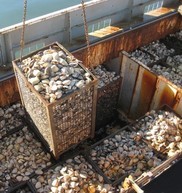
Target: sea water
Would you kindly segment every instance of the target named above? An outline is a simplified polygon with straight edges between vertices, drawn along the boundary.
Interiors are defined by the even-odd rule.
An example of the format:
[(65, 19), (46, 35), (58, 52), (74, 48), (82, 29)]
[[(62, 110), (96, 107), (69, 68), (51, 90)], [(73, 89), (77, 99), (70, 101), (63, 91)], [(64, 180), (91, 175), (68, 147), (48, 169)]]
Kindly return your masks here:
[[(30, 19), (50, 13), (62, 9), (82, 3), (81, 2), (81, 0), (27, 0), (27, 15), (26, 20)], [(0, 0), (0, 29), (12, 25), (22, 22), (23, 14), (24, 0)], [(89, 1), (90, 0), (85, 0), (85, 2)]]

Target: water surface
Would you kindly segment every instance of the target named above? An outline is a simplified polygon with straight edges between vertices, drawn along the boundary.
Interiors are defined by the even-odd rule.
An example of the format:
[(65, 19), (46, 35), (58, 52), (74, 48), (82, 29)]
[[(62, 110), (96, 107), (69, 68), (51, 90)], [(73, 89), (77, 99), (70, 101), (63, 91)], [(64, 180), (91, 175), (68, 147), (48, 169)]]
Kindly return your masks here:
[[(46, 14), (62, 9), (82, 3), (81, 2), (81, 0), (27, 0), (27, 19), (30, 19)], [(23, 5), (24, 1), (22, 0), (0, 0), (0, 29), (14, 24), (18, 23), (22, 21), (23, 13)], [(85, 0), (85, 2), (86, 2), (90, 0)]]

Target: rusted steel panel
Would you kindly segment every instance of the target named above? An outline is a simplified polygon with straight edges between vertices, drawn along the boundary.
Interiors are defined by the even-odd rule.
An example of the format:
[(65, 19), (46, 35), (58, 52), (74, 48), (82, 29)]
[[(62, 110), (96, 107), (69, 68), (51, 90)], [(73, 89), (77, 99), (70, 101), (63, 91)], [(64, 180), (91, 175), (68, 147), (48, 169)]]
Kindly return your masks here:
[(177, 92), (176, 99), (175, 97), (176, 101), (173, 107), (174, 111), (181, 116), (182, 116), (182, 90), (180, 90)]
[(132, 100), (131, 109), (130, 107), (129, 117), (132, 117), (132, 119), (135, 119), (143, 115), (148, 111), (154, 94), (156, 86), (157, 76), (144, 68), (143, 66), (140, 66), (137, 78), (133, 96)]
[(13, 78), (9, 78), (9, 79), (2, 82), (0, 82), (0, 106), (3, 107), (3, 106), (11, 104), (18, 101), (19, 99), (20, 101), (20, 98), (18, 88), (16, 82), (15, 77), (11, 77)]
[(155, 93), (152, 101), (150, 107), (150, 109), (157, 109), (164, 105), (165, 104), (173, 108), (174, 104), (175, 104), (175, 100), (177, 92), (176, 86), (172, 84), (172, 83), (168, 81), (164, 78), (160, 76), (158, 76), (158, 80), (157, 80)]
[(127, 114), (130, 108), (131, 103), (136, 80), (139, 66), (132, 60), (126, 55), (123, 54), (123, 58), (122, 62), (121, 71), (122, 82), (120, 94), (119, 101), (119, 105), (123, 112)]
[[(167, 35), (171, 33), (175, 33), (177, 31), (182, 28), (182, 20), (180, 15), (176, 13), (172, 13), (174, 14), (168, 16), (146, 24), (142, 26), (137, 27), (132, 30), (128, 30), (128, 31), (118, 33), (102, 40), (90, 45), (90, 53), (91, 51), (90, 63), (94, 66), (104, 63), (104, 62), (117, 57), (119, 56), (119, 52), (122, 50), (128, 51), (128, 52), (133, 50), (141, 46), (146, 45), (153, 41), (163, 38)], [(87, 61), (87, 48), (85, 47), (77, 51), (72, 53), (78, 59), (82, 60), (85, 65), (88, 66)]]

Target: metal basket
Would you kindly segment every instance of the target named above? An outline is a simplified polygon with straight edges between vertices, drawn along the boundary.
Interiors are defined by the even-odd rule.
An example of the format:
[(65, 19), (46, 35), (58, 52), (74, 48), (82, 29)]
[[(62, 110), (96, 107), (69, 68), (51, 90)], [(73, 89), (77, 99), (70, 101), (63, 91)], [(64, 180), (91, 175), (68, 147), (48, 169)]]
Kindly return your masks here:
[(119, 97), (120, 87), (122, 79), (120, 76), (119, 78), (115, 80), (107, 85), (103, 87), (98, 89), (97, 99), (96, 116), (96, 127), (98, 130), (101, 126), (102, 127), (115, 120), (117, 116), (117, 106)]
[[(41, 134), (47, 142), (55, 157), (57, 158), (64, 152), (86, 139), (94, 136), (95, 124), (96, 99), (97, 95), (97, 81), (93, 75), (82, 65), (80, 65), (81, 68), (91, 75), (92, 79), (86, 86), (71, 93), (52, 103), (47, 102), (34, 88), (28, 81), (16, 63), (20, 61), (18, 60), (13, 61), (13, 65), (18, 85), (22, 103), (29, 115)], [(24, 58), (32, 56), (38, 52), (48, 49), (50, 46), (55, 45), (72, 57), (74, 57), (60, 44), (56, 42), (43, 48), (42, 49), (32, 53)]]

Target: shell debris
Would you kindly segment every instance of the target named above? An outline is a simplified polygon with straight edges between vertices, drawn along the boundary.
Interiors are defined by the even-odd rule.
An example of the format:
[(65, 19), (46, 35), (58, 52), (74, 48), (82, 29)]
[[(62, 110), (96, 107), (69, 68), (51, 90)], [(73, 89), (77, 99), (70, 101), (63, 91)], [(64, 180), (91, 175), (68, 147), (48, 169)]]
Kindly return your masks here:
[(182, 119), (177, 116), (174, 112), (164, 111), (166, 110), (161, 110), (157, 111), (153, 110), (151, 112), (132, 126), (134, 130), (135, 129), (136, 133), (135, 137), (138, 138), (142, 138), (147, 141), (148, 144), (153, 148), (160, 152), (165, 154), (166, 153), (169, 157), (173, 156), (176, 152), (182, 151), (182, 137), (181, 139), (182, 133)]
[(31, 56), (18, 63), (18, 66), (21, 70), (27, 79), (29, 83), (33, 85), (36, 91), (40, 93), (44, 98), (46, 100), (51, 103), (74, 91), (74, 90), (83, 88), (88, 83), (93, 80), (93, 77), (80, 66), (81, 62), (73, 57), (71, 57), (60, 48), (51, 47), (43, 51), (39, 51), (36, 55)]

